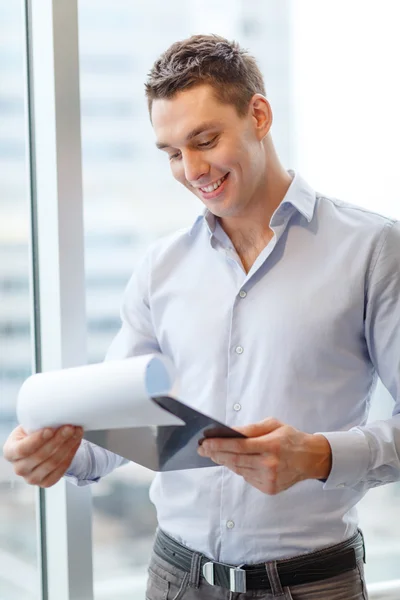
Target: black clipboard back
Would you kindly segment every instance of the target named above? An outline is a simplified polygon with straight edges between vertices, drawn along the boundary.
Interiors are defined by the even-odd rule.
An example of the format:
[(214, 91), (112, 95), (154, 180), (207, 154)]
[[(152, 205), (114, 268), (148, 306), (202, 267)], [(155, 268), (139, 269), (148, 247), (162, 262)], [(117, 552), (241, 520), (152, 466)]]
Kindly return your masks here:
[(244, 438), (245, 436), (237, 431), (170, 396), (155, 396), (150, 399), (167, 411), (184, 421), (185, 425), (152, 426), (135, 428), (109, 429), (85, 432), (84, 439), (136, 463), (158, 472), (219, 466), (209, 458), (198, 456), (197, 449), (205, 437), (227, 437)]

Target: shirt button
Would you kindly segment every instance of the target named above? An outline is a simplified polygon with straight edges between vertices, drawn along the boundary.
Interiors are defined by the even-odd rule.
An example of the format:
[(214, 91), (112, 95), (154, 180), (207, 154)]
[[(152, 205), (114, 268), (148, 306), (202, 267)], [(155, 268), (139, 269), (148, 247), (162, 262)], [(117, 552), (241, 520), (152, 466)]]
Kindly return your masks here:
[(239, 403), (235, 403), (233, 406), (233, 409), (236, 411), (240, 411), (241, 409), (241, 405)]
[(345, 484), (343, 483), (339, 483), (341, 484), (337, 484), (336, 487), (337, 488), (344, 488), (345, 486)]
[(243, 347), (239, 346), (237, 346), (235, 350), (237, 354), (242, 354), (244, 351)]
[(245, 298), (247, 295), (246, 291), (242, 290), (239, 293), (240, 298)]
[(234, 521), (230, 520), (228, 520), (226, 524), (226, 527), (229, 529), (233, 529), (235, 525)]

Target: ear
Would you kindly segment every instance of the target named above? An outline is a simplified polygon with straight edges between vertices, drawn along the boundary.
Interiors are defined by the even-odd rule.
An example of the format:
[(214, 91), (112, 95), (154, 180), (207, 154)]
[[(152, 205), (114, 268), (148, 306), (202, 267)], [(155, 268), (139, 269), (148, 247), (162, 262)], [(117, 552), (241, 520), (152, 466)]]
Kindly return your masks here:
[(266, 98), (261, 94), (256, 94), (250, 99), (249, 109), (257, 138), (261, 141), (269, 132), (272, 124), (273, 119), (271, 107)]

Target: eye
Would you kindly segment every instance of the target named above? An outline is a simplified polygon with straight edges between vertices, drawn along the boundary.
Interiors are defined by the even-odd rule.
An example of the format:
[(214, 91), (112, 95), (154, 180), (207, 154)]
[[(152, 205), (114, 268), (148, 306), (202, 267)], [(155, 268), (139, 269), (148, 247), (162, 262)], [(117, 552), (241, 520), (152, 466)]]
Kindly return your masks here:
[(178, 152), (174, 154), (169, 156), (169, 161), (174, 160), (180, 157), (182, 153)]
[(200, 143), (197, 145), (201, 148), (205, 148), (211, 146), (216, 140), (218, 136), (216, 136), (210, 140), (206, 142)]

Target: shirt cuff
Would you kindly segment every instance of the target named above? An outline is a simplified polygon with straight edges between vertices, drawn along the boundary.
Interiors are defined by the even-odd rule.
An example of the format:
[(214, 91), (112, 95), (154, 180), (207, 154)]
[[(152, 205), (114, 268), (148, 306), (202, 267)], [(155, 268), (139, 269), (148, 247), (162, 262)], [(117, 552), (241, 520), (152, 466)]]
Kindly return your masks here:
[(92, 459), (87, 447), (88, 441), (83, 440), (74, 457), (68, 469), (64, 475), (65, 479), (71, 483), (79, 487), (82, 487), (99, 481), (100, 477), (90, 478), (90, 473), (92, 470)]
[(81, 487), (96, 483), (100, 480), (100, 477), (99, 477), (95, 479), (80, 479), (74, 475), (67, 472), (66, 472), (64, 476), (65, 479), (74, 485), (78, 487)]
[(332, 453), (332, 467), (330, 473), (323, 486), (323, 490), (328, 490), (342, 488), (351, 488), (355, 486), (365, 479), (370, 461), (370, 450), (366, 436), (361, 430), (355, 428), (349, 431), (321, 432), (316, 432), (324, 436), (330, 444)]

